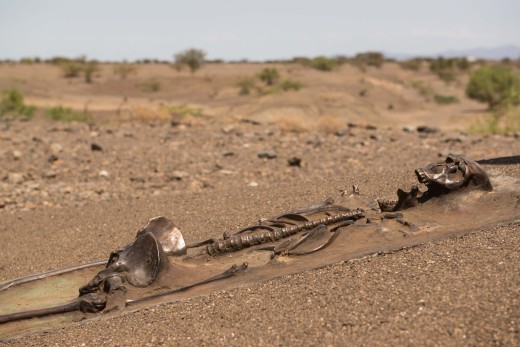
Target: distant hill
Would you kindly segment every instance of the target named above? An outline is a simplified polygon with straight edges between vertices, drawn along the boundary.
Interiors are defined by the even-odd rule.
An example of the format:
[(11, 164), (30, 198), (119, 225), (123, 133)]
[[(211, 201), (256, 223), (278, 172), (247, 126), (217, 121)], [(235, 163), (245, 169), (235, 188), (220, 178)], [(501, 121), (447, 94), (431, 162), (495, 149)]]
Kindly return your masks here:
[(520, 46), (514, 45), (503, 45), (505, 46), (491, 47), (483, 47), (461, 50), (451, 50), (435, 53), (418, 55), (408, 54), (387, 54), (387, 56), (400, 60), (408, 59), (419, 56), (424, 57), (435, 57), (439, 56), (448, 57), (459, 57), (463, 56), (470, 57), (493, 60), (500, 60), (507, 57), (514, 59), (520, 58)]

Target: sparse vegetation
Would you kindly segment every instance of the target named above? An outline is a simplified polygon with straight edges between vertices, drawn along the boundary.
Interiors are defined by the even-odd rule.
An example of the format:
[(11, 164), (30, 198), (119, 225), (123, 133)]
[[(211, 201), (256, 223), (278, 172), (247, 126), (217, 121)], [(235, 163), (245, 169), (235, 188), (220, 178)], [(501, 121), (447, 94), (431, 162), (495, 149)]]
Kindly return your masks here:
[(315, 58), (310, 62), (310, 66), (314, 68), (315, 69), (322, 71), (332, 71), (336, 66), (336, 60), (331, 58), (329, 58), (322, 56), (320, 56)]
[(81, 73), (83, 67), (83, 63), (73, 60), (67, 60), (59, 63), (59, 65), (63, 72), (65, 78), (74, 78), (78, 77)]
[(414, 80), (413, 82), (412, 80), (411, 86), (418, 91), (418, 93), (426, 99), (429, 99), (433, 93), (434, 93), (432, 88), (428, 85), (427, 85), (423, 82), (418, 80)]
[(520, 103), (520, 78), (507, 67), (500, 65), (482, 66), (471, 75), (469, 82), (466, 87), (466, 95), (472, 99), (487, 103), (490, 109), (494, 109), (510, 105), (515, 105)]
[(83, 68), (82, 68), (84, 75), (86, 84), (87, 83), (92, 83), (93, 81), (94, 74), (99, 71), (99, 65), (97, 61), (93, 60), (94, 61), (90, 61), (83, 64)]
[(438, 75), (440, 79), (447, 83), (451, 82), (456, 80), (456, 73), (460, 71), (465, 71), (470, 68), (470, 64), (468, 60), (464, 57), (460, 58), (445, 58), (441, 56), (430, 62), (430, 70)]
[(492, 112), (482, 121), (473, 126), (469, 129), (470, 131), (485, 134), (493, 134), (511, 132), (520, 132), (520, 107), (511, 105), (509, 105), (499, 109), (495, 110)]
[(255, 88), (255, 81), (251, 78), (243, 78), (238, 81), (237, 85), (240, 89), (239, 91), (239, 95), (242, 96), (250, 95), (251, 91)]
[(449, 95), (443, 95), (436, 94), (433, 98), (436, 103), (443, 105), (447, 105), (457, 103), (459, 102), (459, 99), (457, 97)]
[(399, 63), (400, 67), (406, 70), (414, 71), (418, 71), (421, 69), (423, 62), (423, 60), (418, 58), (413, 58), (415, 59), (410, 59)]
[(65, 107), (61, 106), (56, 106), (46, 110), (45, 115), (47, 118), (55, 121), (72, 122), (86, 122), (88, 119), (88, 115), (85, 113), (75, 111), (70, 108)]
[(84, 78), (86, 83), (93, 83), (93, 78), (96, 72), (99, 72), (99, 63), (95, 60), (87, 61), (86, 56), (82, 56), (75, 59), (70, 59), (62, 57), (56, 57), (49, 60), (50, 63), (57, 65), (61, 68), (63, 72), (63, 76), (66, 78), (74, 78), (79, 77), (83, 72)]
[(279, 74), (277, 69), (275, 68), (265, 68), (259, 73), (258, 78), (262, 81), (268, 86), (272, 86), (279, 78)]
[(9, 116), (14, 117), (32, 118), (36, 109), (34, 106), (28, 105), (25, 104), (23, 95), (15, 88), (11, 88), (3, 91), (2, 94), (2, 98), (0, 101), (0, 118), (9, 117)]
[(158, 81), (154, 79), (152, 79), (142, 84), (143, 88), (147, 91), (152, 92), (158, 92), (161, 88), (161, 83)]
[(125, 61), (121, 63), (116, 65), (113, 70), (114, 74), (118, 76), (123, 80), (125, 79), (132, 74), (133, 74), (137, 73), (137, 68), (132, 64), (130, 64)]
[(183, 66), (187, 66), (190, 70), (192, 74), (196, 72), (204, 64), (206, 54), (203, 50), (197, 49), (192, 48), (182, 52), (175, 54), (174, 59), (175, 61), (174, 66), (179, 69)]
[(364, 65), (379, 68), (384, 64), (385, 58), (382, 52), (366, 52), (364, 53), (359, 53), (355, 56), (354, 60)]
[(282, 89), (278, 86), (269, 86), (260, 90), (261, 95), (269, 95), (276, 94), (282, 91)]
[(175, 116), (185, 117), (186, 116), (201, 116), (202, 114), (202, 110), (201, 108), (191, 107), (185, 104), (182, 104), (178, 105), (162, 105), (160, 110), (168, 112), (170, 115)]
[(302, 88), (302, 84), (300, 82), (288, 79), (282, 82), (280, 86), (283, 91), (287, 91), (291, 90), (298, 91)]

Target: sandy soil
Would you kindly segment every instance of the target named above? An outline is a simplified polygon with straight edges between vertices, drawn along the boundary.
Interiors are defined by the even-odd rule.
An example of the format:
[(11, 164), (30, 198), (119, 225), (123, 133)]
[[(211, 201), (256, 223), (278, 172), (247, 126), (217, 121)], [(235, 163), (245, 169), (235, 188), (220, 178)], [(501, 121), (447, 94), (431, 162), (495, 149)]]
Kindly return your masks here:
[[(377, 123), (373, 118), (334, 117), (320, 126), (309, 123), (309, 130), (289, 131), (283, 124), (259, 113), (235, 114), (228, 118), (208, 114), (173, 124), (153, 119), (142, 122), (97, 121), (95, 125), (54, 123), (37, 118), (29, 122), (4, 122), (0, 124), (0, 235), (3, 241), (0, 256), (0, 280), (105, 258), (115, 248), (128, 242), (149, 218), (163, 214), (174, 220), (189, 242), (218, 235), (288, 209), (315, 203), (356, 183), (365, 194), (375, 197), (393, 196), (398, 187), (407, 188), (416, 181), (412, 169), (436, 160), (449, 153), (462, 154), (477, 160), (506, 157), (510, 159), (486, 164), (485, 169), (520, 178), (520, 142), (516, 136), (484, 136), (456, 131), (442, 111), (436, 120), (425, 122), (440, 109), (411, 106), (398, 123), (387, 117), (384, 104), (378, 117), (385, 120)], [(313, 270), (246, 287), (74, 325), (17, 338), (6, 344), (21, 345), (252, 345), (520, 345), (520, 252), (519, 222), (478, 231), (466, 236)], [(402, 131), (405, 124), (440, 126), (437, 132)], [(252, 99), (234, 108), (259, 107), (263, 101)], [(200, 101), (213, 111), (219, 109), (219, 101)], [(43, 91), (42, 101), (66, 86)], [(393, 70), (389, 67), (376, 77), (386, 81)], [(275, 102), (290, 106), (290, 99), (275, 95)], [(288, 159), (300, 157), (302, 166), (289, 166)], [(92, 87), (77, 84), (74, 94), (84, 88), (101, 88), (102, 82)], [(195, 99), (170, 98), (174, 101), (197, 104)], [(455, 108), (461, 110), (474, 104), (465, 100)], [(259, 158), (266, 151), (276, 158)], [(64, 81), (49, 77), (57, 86)], [(42, 85), (49, 70), (43, 70)]]

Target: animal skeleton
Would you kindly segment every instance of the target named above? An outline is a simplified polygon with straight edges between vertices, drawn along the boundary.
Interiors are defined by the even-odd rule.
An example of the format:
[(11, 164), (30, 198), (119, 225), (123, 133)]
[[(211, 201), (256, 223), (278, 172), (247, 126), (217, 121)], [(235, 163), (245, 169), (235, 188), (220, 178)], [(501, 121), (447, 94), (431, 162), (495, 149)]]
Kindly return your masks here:
[[(381, 232), (383, 221), (393, 219), (413, 233), (419, 229), (416, 225), (404, 219), (402, 212), (395, 212), (415, 207), (437, 197), (465, 188), (473, 188), (484, 191), (489, 191), (493, 189), (487, 174), (477, 162), (461, 157), (448, 157), (445, 161), (430, 164), (415, 171), (419, 182), (425, 184), (428, 189), (422, 194), (416, 185), (408, 192), (398, 189), (398, 200), (379, 200), (375, 203), (369, 203), (368, 211), (358, 208), (352, 209), (334, 204), (330, 198), (319, 204), (291, 211), (261, 222), (230, 235), (226, 232), (221, 240), (212, 239), (186, 245), (180, 230), (166, 217), (157, 217), (149, 220), (146, 226), (139, 230), (133, 243), (111, 253), (105, 268), (79, 289), (79, 297), (65, 305), (35, 310), (0, 315), (0, 323), (73, 311), (96, 312), (134, 304), (187, 290), (191, 288), (231, 277), (246, 270), (249, 265), (245, 262), (238, 265), (234, 264), (226, 270), (189, 283), (184, 283), (181, 287), (145, 296), (127, 299), (127, 284), (136, 288), (143, 288), (151, 285), (172, 266), (169, 257), (189, 260), (218, 257), (224, 254), (246, 252), (248, 248), (257, 251), (270, 251), (273, 258), (280, 255), (293, 256), (302, 256), (322, 250), (331, 245), (344, 227), (360, 227), (368, 225), (377, 225), (377, 230)], [(0, 286), (0, 292), (13, 286), (86, 267), (82, 266), (12, 281)], [(359, 196), (359, 189), (354, 185), (352, 196)], [(197, 254), (188, 254), (189, 249), (200, 249)], [(89, 265), (100, 265), (100, 261)], [(375, 223), (378, 218), (382, 223)]]

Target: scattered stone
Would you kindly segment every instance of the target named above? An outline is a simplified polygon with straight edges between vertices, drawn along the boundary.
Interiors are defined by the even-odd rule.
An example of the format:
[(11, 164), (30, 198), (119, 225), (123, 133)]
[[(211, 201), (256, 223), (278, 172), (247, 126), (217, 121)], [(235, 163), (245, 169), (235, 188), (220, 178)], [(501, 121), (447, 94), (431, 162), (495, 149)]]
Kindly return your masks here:
[(21, 159), (22, 155), (23, 155), (21, 151), (17, 150), (15, 150), (12, 153), (14, 161), (15, 160), (17, 160)]
[(51, 155), (50, 155), (48, 159), (47, 159), (49, 163), (53, 163), (57, 161), (58, 160), (60, 159), (55, 155), (53, 154)]
[(338, 137), (342, 137), (348, 135), (348, 130), (344, 129), (340, 129), (335, 132), (335, 135)]
[(371, 134), (370, 137), (370, 139), (377, 141), (382, 141), (383, 137), (381, 135), (377, 134)]
[(224, 158), (225, 157), (235, 156), (235, 153), (231, 151), (225, 151), (223, 154)]
[(292, 157), (288, 159), (288, 162), (289, 166), (294, 166), (301, 167), (301, 163), (302, 159), (298, 157)]
[(33, 136), (32, 139), (32, 141), (40, 143), (41, 141), (42, 143), (42, 139), (36, 136)]
[(407, 125), (403, 127), (403, 131), (410, 133), (417, 131), (417, 127), (413, 125)]
[(92, 143), (91, 146), (91, 150), (94, 151), (103, 151), (102, 147), (98, 144), (96, 143)]
[(232, 132), (235, 128), (235, 126), (233, 125), (227, 125), (222, 127), (222, 132), (226, 134), (228, 134)]
[(109, 176), (109, 172), (105, 170), (101, 170), (99, 173), (99, 176), (104, 178), (108, 178)]
[(12, 184), (18, 184), (22, 183), (25, 179), (23, 174), (19, 173), (9, 173), (7, 177), (7, 181)]
[(449, 143), (460, 143), (464, 142), (467, 138), (467, 137), (463, 135), (458, 135), (460, 136), (455, 136), (446, 138), (445, 137), (444, 142)]
[(364, 127), (368, 130), (377, 130), (377, 126), (369, 124)]
[(89, 135), (92, 137), (98, 137), (100, 135), (98, 131), (91, 131)]
[(56, 156), (63, 151), (63, 146), (61, 144), (57, 143), (54, 143), (50, 145), (50, 150), (52, 154)]
[(170, 177), (171, 179), (179, 181), (187, 178), (190, 176), (189, 173), (182, 171), (178, 170), (174, 170), (171, 174)]
[(57, 172), (56, 172), (52, 170), (48, 170), (50, 171), (46, 171), (43, 175), (44, 178), (49, 178), (47, 179), (55, 178), (57, 176)]
[(418, 126), (417, 129), (418, 132), (421, 133), (431, 134), (439, 132), (439, 129), (434, 127), (426, 126)]
[(448, 150), (446, 150), (438, 153), (438, 156), (441, 157), (446, 158), (444, 157), (452, 156), (456, 157), (463, 156), (463, 153), (461, 152), (452, 151)]
[(251, 187), (257, 187), (259, 184), (257, 182), (253, 181), (251, 182), (246, 186)]
[(394, 105), (390, 103), (389, 105), (388, 103), (387, 109), (389, 110), (393, 110), (394, 109)]
[(243, 123), (249, 123), (253, 125), (261, 125), (261, 122), (259, 122), (255, 120), (245, 119), (244, 119), (239, 120)]
[(272, 151), (262, 151), (258, 153), (258, 157), (260, 158), (264, 158), (271, 159), (277, 158), (277, 156), (276, 152)]

